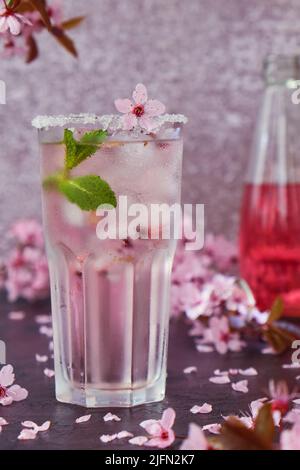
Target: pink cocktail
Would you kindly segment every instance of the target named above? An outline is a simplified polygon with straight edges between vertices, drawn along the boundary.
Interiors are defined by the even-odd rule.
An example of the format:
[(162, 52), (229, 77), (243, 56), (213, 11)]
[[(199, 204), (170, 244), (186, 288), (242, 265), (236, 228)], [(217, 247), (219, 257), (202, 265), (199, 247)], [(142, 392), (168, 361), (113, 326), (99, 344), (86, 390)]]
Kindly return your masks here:
[[(43, 183), (43, 219), (51, 279), (51, 291), (54, 337), (56, 396), (59, 401), (90, 407), (111, 406), (131, 406), (163, 399), (165, 392), (169, 307), (170, 277), (176, 242), (175, 238), (163, 239), (160, 235), (161, 226), (149, 228), (158, 236), (145, 238), (142, 233), (150, 227), (140, 227), (141, 236), (136, 239), (126, 238), (100, 240), (96, 233), (101, 216), (97, 215), (94, 201), (81, 199), (81, 195), (89, 186), (79, 187), (85, 180), (79, 179), (88, 175), (100, 176), (114, 193), (117, 205), (120, 196), (126, 196), (129, 204), (140, 203), (149, 208), (151, 204), (164, 203), (171, 205), (180, 201), (182, 150), (181, 126), (166, 119), (158, 133), (120, 131), (107, 117), (80, 116), (35, 119), (34, 125), (38, 127), (41, 152), (41, 170)], [(76, 154), (87, 153), (85, 145), (92, 145), (92, 155), (72, 167), (70, 173), (66, 168), (67, 136), (75, 142), (83, 142)], [(92, 141), (90, 136), (99, 136), (98, 130), (106, 127), (105, 138)], [(90, 204), (94, 207), (90, 209), (80, 207)]]

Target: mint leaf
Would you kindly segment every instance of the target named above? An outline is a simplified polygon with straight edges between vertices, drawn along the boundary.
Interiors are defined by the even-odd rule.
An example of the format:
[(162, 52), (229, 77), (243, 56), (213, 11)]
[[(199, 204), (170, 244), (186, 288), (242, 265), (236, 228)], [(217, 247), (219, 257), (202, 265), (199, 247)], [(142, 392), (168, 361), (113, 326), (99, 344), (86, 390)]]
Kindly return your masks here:
[(78, 141), (74, 138), (72, 130), (65, 129), (64, 134), (64, 141), (66, 148), (65, 166), (69, 171), (75, 167), (87, 158), (94, 154), (97, 150), (99, 145), (104, 141), (107, 135), (107, 132), (100, 129), (92, 131), (85, 133), (83, 137)]
[(61, 179), (58, 183), (58, 189), (66, 196), (69, 201), (78, 205), (83, 210), (89, 211), (92, 210), (96, 210), (100, 204), (110, 204), (114, 207), (116, 207), (117, 203), (115, 194), (110, 187), (109, 184), (96, 175), (87, 175), (79, 177), (66, 179)]

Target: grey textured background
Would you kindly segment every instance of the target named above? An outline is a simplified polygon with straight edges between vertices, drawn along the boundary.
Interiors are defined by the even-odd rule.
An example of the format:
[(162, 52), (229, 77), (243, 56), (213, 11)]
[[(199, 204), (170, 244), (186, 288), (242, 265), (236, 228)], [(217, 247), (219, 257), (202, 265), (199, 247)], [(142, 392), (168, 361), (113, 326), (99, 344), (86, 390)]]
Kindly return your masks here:
[(0, 106), (0, 157), (0, 207), (1, 215), (0, 240), (12, 220), (22, 216), (40, 216), (40, 199), (38, 179), (38, 152), (35, 132), (29, 124), (35, 114), (78, 112), (104, 113), (113, 111), (113, 98), (126, 97), (138, 81), (146, 84), (152, 97), (163, 100), (169, 112), (184, 112), (190, 120), (185, 133), (185, 152), (183, 197), (186, 202), (204, 202), (206, 206), (206, 229), (234, 236), (236, 232), (242, 182), (249, 154), (249, 147), (262, 90), (261, 67), (263, 57), (270, 52), (298, 52), (300, 43), (300, 0), (64, 0), (66, 16), (86, 13), (88, 17), (84, 24), (72, 32), (79, 51), (79, 61), (75, 60), (61, 49), (51, 37), (44, 33), (38, 37), (42, 53), (40, 59), (28, 66), (19, 59), (5, 61), (1, 59), (0, 76), (7, 84), (7, 106)]

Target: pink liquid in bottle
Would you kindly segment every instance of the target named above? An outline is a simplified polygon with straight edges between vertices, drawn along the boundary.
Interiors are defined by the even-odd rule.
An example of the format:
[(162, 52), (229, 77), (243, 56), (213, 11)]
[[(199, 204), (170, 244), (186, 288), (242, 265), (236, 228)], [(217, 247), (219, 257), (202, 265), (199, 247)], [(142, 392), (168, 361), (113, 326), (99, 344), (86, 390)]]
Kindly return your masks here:
[(284, 314), (290, 316), (300, 316), (300, 183), (289, 183), (283, 184), (273, 183), (251, 184), (245, 184), (241, 216), (240, 237), (240, 265), (241, 275), (249, 284), (252, 289), (259, 308), (265, 310), (270, 308), (275, 299), (279, 296), (283, 299), (285, 307)]

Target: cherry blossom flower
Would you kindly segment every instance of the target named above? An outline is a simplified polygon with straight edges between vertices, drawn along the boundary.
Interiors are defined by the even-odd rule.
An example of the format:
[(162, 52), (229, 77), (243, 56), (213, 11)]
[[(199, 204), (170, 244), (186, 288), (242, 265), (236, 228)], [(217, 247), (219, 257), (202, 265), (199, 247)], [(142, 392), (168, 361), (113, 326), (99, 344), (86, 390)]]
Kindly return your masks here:
[(183, 442), (180, 447), (181, 450), (210, 450), (213, 448), (212, 447), (209, 443), (202, 430), (199, 426), (193, 423), (190, 423), (189, 426), (188, 436), (187, 437)]
[(40, 223), (33, 219), (21, 219), (13, 224), (9, 232), (9, 236), (17, 241), (22, 246), (28, 245), (40, 248), (44, 248), (44, 243), (43, 232), (42, 227)]
[(300, 422), (298, 422), (289, 430), (285, 430), (281, 433), (280, 438), (280, 446), (281, 450), (300, 450)]
[(176, 414), (172, 408), (169, 408), (164, 411), (161, 420), (156, 420), (152, 419), (141, 422), (140, 425), (142, 427), (146, 430), (150, 437), (150, 438), (145, 444), (152, 447), (165, 448), (169, 446), (173, 443), (175, 439), (175, 435), (172, 427), (174, 423)]
[(18, 436), (18, 440), (31, 440), (36, 439), (37, 435), (37, 434), (34, 430), (30, 429), (23, 429)]
[(205, 240), (204, 249), (205, 253), (207, 253), (212, 257), (217, 268), (222, 271), (225, 271), (232, 267), (233, 264), (236, 264), (238, 256), (238, 252), (236, 244), (229, 241), (222, 235), (218, 235), (208, 234)]
[(272, 412), (276, 411), (280, 412), (280, 415), (283, 416), (288, 412), (290, 405), (291, 400), (297, 396), (294, 392), (290, 393), (287, 383), (284, 381), (280, 381), (276, 383), (274, 380), (270, 380), (269, 385), (269, 394), (271, 399), (272, 407)]
[(240, 351), (244, 344), (240, 339), (238, 333), (230, 333), (229, 323), (228, 319), (224, 316), (220, 317), (221, 318), (214, 317), (210, 319), (209, 325), (211, 330), (212, 336), (213, 341), (216, 349), (220, 354), (224, 354), (228, 351)]
[(127, 99), (119, 99), (115, 100), (115, 105), (118, 111), (124, 114), (122, 118), (123, 130), (130, 130), (138, 125), (147, 131), (150, 132), (157, 127), (154, 118), (164, 113), (165, 111), (165, 107), (159, 100), (149, 100), (146, 87), (142, 84), (137, 84), (132, 96), (133, 100)]
[(22, 24), (31, 25), (31, 21), (23, 15), (17, 13), (12, 9), (8, 7), (0, 10), (0, 33), (4, 33), (8, 31), (15, 36), (20, 34), (22, 28)]
[(23, 388), (16, 384), (13, 384), (15, 380), (15, 376), (12, 365), (5, 365), (0, 371), (0, 404), (4, 406), (12, 404), (14, 401), (17, 402), (26, 399), (28, 395), (28, 391), (24, 388)]

